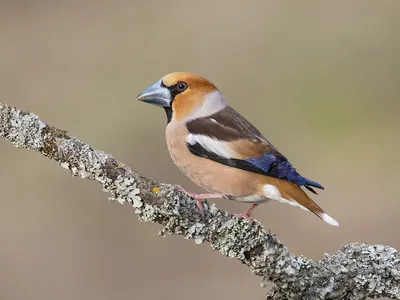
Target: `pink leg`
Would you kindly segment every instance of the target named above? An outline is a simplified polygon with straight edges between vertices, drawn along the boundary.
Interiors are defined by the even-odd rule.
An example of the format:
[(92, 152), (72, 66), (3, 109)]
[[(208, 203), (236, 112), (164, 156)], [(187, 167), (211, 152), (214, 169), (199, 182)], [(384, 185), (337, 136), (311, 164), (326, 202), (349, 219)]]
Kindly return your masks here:
[(244, 218), (250, 220), (250, 216), (253, 211), (259, 204), (253, 204), (246, 212), (238, 214), (234, 214), (235, 216)]
[(197, 201), (197, 205), (199, 212), (202, 216), (204, 215), (203, 206), (202, 208), (202, 203), (204, 199), (213, 198), (222, 198), (225, 196), (222, 194), (216, 194), (218, 193), (212, 194), (211, 193), (205, 194), (199, 194), (193, 193), (186, 191), (183, 187), (178, 185), (177, 187), (188, 195), (193, 198)]

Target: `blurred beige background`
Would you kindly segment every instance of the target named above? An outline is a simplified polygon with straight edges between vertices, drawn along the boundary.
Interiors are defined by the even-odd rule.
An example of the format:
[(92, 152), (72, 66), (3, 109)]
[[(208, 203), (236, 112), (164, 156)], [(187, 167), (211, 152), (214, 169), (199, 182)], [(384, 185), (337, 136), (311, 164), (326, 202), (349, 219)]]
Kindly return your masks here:
[[(179, 172), (169, 158), (164, 139), (165, 116), (163, 110), (134, 101), (136, 95), (166, 73), (177, 71), (197, 72), (213, 81), (223, 92), (231, 105), (252, 121), (292, 162), (301, 173), (322, 183), (326, 189), (315, 200), (341, 223), (339, 228), (328, 226), (310, 213), (276, 203), (260, 206), (253, 215), (274, 232), (295, 253), (318, 259), (353, 241), (387, 244), (400, 249), (399, 186), (400, 106), (400, 1), (247, 1), (107, 1), (1, 1), (0, 5), (0, 101), (38, 114), (42, 119), (107, 152), (149, 177), (164, 182), (181, 184), (193, 191), (201, 191)], [(211, 250), (207, 244), (199, 246), (180, 237), (161, 238), (156, 235), (161, 226), (138, 222), (131, 207), (109, 202), (97, 184), (72, 177), (54, 163), (36, 154), (16, 149), (5, 141), (0, 140), (0, 299), (227, 299), (263, 299), (266, 290), (259, 288), (259, 278), (251, 275), (246, 267)], [(233, 212), (242, 212), (248, 205), (215, 200), (218, 206)]]

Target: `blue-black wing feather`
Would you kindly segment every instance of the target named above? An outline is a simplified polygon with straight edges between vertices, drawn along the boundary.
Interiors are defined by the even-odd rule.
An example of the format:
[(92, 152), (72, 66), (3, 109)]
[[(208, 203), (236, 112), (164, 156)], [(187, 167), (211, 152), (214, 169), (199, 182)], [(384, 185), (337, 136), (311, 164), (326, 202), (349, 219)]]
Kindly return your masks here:
[(273, 177), (295, 183), (299, 186), (303, 186), (312, 192), (317, 194), (313, 187), (324, 189), (323, 186), (316, 182), (308, 179), (299, 174), (284, 156), (277, 156), (273, 154), (265, 153), (261, 158), (252, 158), (245, 160), (230, 158), (225, 158), (218, 155), (213, 152), (207, 150), (198, 143), (193, 144), (195, 145), (187, 144), (187, 145), (190, 152), (195, 155), (212, 160), (219, 163), (233, 167), (247, 171)]
[(211, 116), (190, 121), (186, 124), (190, 134), (199, 135), (203, 135), (221, 141), (230, 142), (241, 139), (249, 139), (264, 143), (268, 146), (268, 150), (257, 157), (252, 157), (246, 160), (222, 157), (215, 153), (206, 149), (200, 143), (187, 144), (188, 148), (192, 154), (215, 161), (216, 162), (247, 171), (277, 178), (295, 183), (299, 186), (303, 186), (312, 192), (316, 194), (315, 190), (312, 187), (323, 189), (323, 186), (316, 182), (308, 179), (299, 174), (284, 155), (279, 152), (257, 129), (232, 108), (228, 106), (223, 110)]

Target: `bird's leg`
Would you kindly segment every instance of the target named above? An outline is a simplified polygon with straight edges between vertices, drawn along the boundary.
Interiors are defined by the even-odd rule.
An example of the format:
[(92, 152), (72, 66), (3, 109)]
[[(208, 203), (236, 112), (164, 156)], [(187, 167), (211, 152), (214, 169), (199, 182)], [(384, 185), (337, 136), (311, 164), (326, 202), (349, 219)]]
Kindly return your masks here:
[(202, 204), (203, 200), (210, 198), (222, 198), (225, 196), (222, 194), (213, 193), (215, 194), (210, 193), (200, 194), (199, 194), (186, 191), (182, 186), (178, 185), (177, 187), (183, 192), (185, 193), (196, 200), (197, 201), (197, 205), (199, 212), (203, 217), (204, 213)]
[(239, 217), (244, 218), (250, 220), (250, 216), (253, 211), (259, 204), (253, 204), (246, 212), (238, 214), (235, 214), (233, 215)]

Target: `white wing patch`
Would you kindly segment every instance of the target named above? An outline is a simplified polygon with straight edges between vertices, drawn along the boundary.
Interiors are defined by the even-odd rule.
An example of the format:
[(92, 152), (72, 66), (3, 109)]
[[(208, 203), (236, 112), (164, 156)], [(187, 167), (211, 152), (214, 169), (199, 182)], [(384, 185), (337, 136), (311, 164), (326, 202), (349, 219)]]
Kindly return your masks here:
[(198, 143), (205, 149), (218, 155), (224, 158), (231, 158), (235, 157), (235, 153), (230, 147), (228, 142), (222, 141), (202, 135), (194, 134), (188, 134), (187, 138), (187, 142), (191, 145)]

